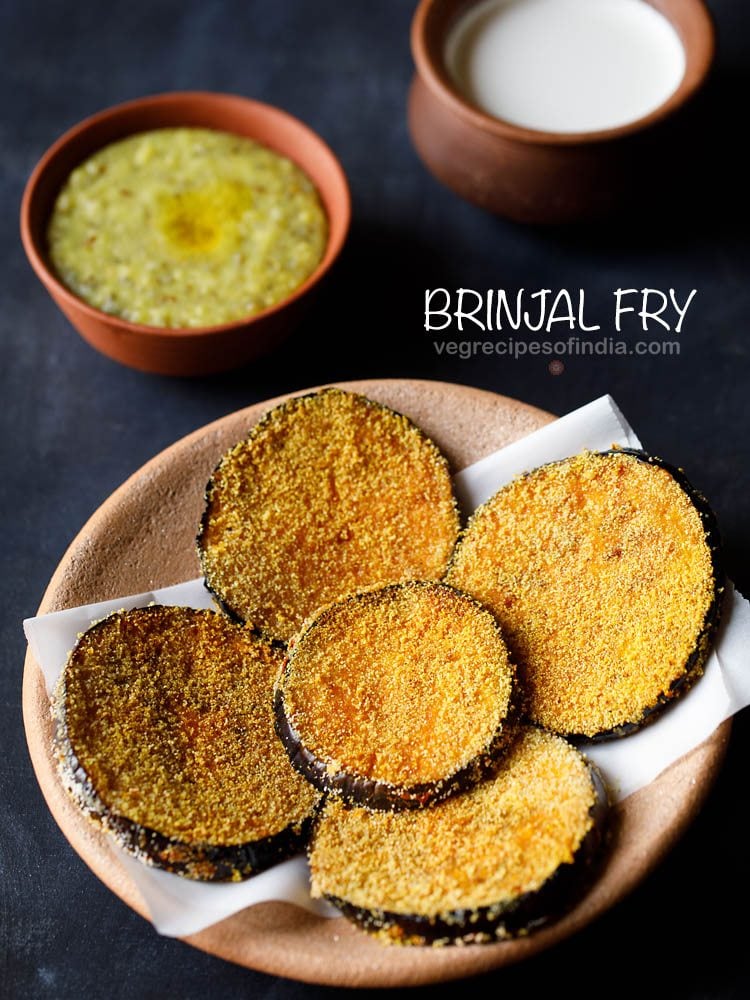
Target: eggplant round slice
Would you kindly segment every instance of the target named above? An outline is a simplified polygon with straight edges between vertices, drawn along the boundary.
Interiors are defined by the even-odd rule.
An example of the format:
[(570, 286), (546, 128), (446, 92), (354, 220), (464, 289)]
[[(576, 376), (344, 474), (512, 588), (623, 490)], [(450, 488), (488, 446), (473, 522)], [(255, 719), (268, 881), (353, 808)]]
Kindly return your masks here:
[(112, 615), (86, 630), (71, 652), (56, 690), (53, 709), (56, 722), (55, 748), (63, 781), (81, 808), (131, 854), (148, 864), (198, 880), (238, 881), (304, 848), (319, 796), (291, 767), (274, 729), (272, 691), (282, 656), (277, 650), (220, 614), (183, 608), (152, 606)]
[(585, 891), (595, 874), (605, 836), (606, 792), (597, 771), (564, 739), (534, 727), (522, 727), (494, 775), (466, 794), (424, 810), (397, 814), (377, 813), (329, 800), (316, 820), (309, 855), (313, 895), (326, 897), (350, 919), (386, 943), (422, 945), (485, 943), (525, 934), (565, 912)]
[(411, 582), (355, 595), (321, 612), (293, 642), (275, 694), (277, 730), (294, 766), (317, 788), (369, 808), (391, 810), (418, 808), (468, 788), (480, 780), (509, 739), (508, 719), (513, 707), (514, 671), (494, 616), (471, 598), (441, 583)]
[(574, 739), (606, 739), (634, 732), (693, 683), (701, 674), (719, 620), (723, 583), (717, 525), (705, 499), (693, 489), (682, 472), (642, 452), (615, 450), (604, 453), (587, 452), (537, 469), (504, 487), (473, 515), (457, 547), (446, 579), (486, 603), (496, 614), (517, 665), (530, 720)]
[(439, 579), (444, 575), (460, 528), (448, 464), (435, 445), (409, 419), (362, 396), (336, 389), (290, 399), (268, 413), (247, 437), (224, 455), (207, 486), (205, 510), (196, 542), (206, 584), (227, 613), (271, 638), (286, 642), (317, 609), (359, 590), (414, 578)]

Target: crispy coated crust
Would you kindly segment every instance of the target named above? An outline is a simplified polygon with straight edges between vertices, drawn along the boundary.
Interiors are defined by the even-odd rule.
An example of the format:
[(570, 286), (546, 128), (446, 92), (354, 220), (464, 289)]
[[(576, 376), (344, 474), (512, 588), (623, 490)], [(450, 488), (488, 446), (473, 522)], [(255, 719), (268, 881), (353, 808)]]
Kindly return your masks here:
[[(422, 576), (438, 579), (443, 574), (460, 529), (460, 517), (457, 503), (452, 491), (450, 468), (447, 461), (435, 444), (421, 429), (408, 418), (387, 406), (363, 396), (332, 387), (294, 397), (270, 410), (250, 431), (245, 441), (241, 442), (222, 457), (207, 484), (205, 492), (205, 504), (196, 539), (196, 545), (206, 587), (222, 610), (233, 620), (253, 628), (256, 633), (273, 642), (286, 643), (310, 613), (302, 613), (293, 629), (270, 628), (259, 609), (249, 613), (228, 596), (225, 580), (226, 570), (218, 561), (212, 568), (207, 537), (211, 525), (217, 498), (217, 479), (239, 448), (249, 449), (268, 432), (282, 428), (287, 418), (295, 416), (306, 401), (313, 401), (330, 397), (354, 400), (368, 408), (370, 412), (393, 420), (394, 428), (408, 428), (413, 444), (418, 444), (431, 462), (435, 477), (443, 482), (450, 497), (449, 509), (445, 511), (443, 530), (452, 536), (443, 565), (433, 574), (408, 572), (407, 577)], [(373, 565), (368, 581), (334, 595), (328, 595), (319, 602), (319, 607), (342, 598), (348, 593), (405, 579), (403, 573), (392, 579), (378, 579), (378, 565)], [(371, 484), (371, 490), (374, 496), (381, 486), (376, 475)], [(397, 539), (389, 546), (392, 552), (398, 552), (399, 543)], [(304, 523), (306, 511), (303, 507), (300, 511), (300, 523)], [(281, 526), (294, 530), (298, 525), (290, 524)], [(383, 531), (389, 530), (389, 525), (384, 524)], [(269, 476), (273, 474), (273, 469), (266, 471)], [(436, 509), (433, 516), (441, 516)]]
[[(562, 863), (537, 891), (524, 893), (511, 900), (488, 906), (458, 909), (430, 916), (361, 907), (328, 892), (323, 895), (350, 920), (385, 944), (434, 947), (489, 943), (525, 936), (563, 915), (585, 894), (597, 875), (610, 834), (608, 797), (606, 787), (596, 766), (586, 759), (586, 765), (594, 791), (594, 801), (589, 810), (591, 826), (575, 851), (571, 863)], [(316, 815), (308, 853), (311, 857), (315, 844), (315, 832), (324, 815), (322, 810)]]
[[(570, 732), (563, 733), (572, 743), (591, 742), (602, 742), (630, 735), (656, 719), (663, 709), (688, 690), (701, 676), (720, 622), (725, 586), (725, 580), (720, 535), (716, 517), (704, 495), (694, 488), (683, 471), (660, 458), (639, 450), (627, 448), (613, 448), (595, 455), (629, 456), (640, 462), (664, 470), (677, 484), (699, 516), (710, 557), (713, 595), (692, 651), (685, 661), (682, 673), (673, 680), (668, 690), (659, 696), (655, 703), (643, 709), (637, 717), (624, 723), (593, 734)], [(477, 516), (493, 503), (494, 495), (476, 510), (461, 533), (446, 574), (446, 579), (450, 580), (452, 571), (456, 566), (463, 539), (468, 535)], [(557, 462), (549, 463), (519, 477), (522, 481), (542, 469), (566, 464), (569, 458)]]
[[(283, 691), (284, 681), (288, 677), (296, 650), (306, 637), (322, 627), (331, 606), (306, 624), (290, 645), (288, 655), (275, 689), (274, 706), (277, 732), (295, 769), (320, 791), (336, 795), (349, 804), (363, 806), (374, 810), (395, 812), (423, 808), (468, 790), (490, 774), (513, 736), (512, 724), (517, 714), (514, 684), (507, 713), (487, 745), (473, 760), (439, 780), (407, 785), (392, 783), (349, 771), (340, 766), (334, 770), (329, 762), (319, 757), (305, 745), (304, 737), (296, 730), (287, 713)], [(368, 603), (385, 591), (394, 594), (427, 588), (441, 588), (447, 585), (421, 581), (410, 581), (385, 588), (352, 595), (345, 601)], [(462, 597), (483, 611), (488, 610), (471, 596), (458, 591)], [(498, 626), (498, 640), (504, 641)]]
[(707, 611), (694, 649), (685, 664), (684, 673), (672, 683), (669, 692), (661, 696), (655, 704), (645, 709), (638, 720), (590, 737), (579, 734), (571, 734), (568, 738), (577, 744), (585, 741), (602, 742), (631, 735), (656, 719), (662, 710), (680, 695), (686, 693), (701, 676), (720, 622), (725, 589), (725, 576), (720, 533), (716, 517), (705, 496), (691, 485), (683, 470), (641, 450), (622, 448), (612, 449), (601, 454), (627, 454), (647, 464), (653, 465), (666, 471), (677, 483), (690, 500), (700, 517), (705, 533), (705, 540), (710, 552), (713, 578), (713, 599)]
[[(239, 881), (259, 872), (303, 850), (309, 838), (315, 806), (301, 822), (292, 824), (272, 835), (243, 843), (225, 845), (202, 842), (191, 842), (168, 836), (118, 813), (105, 804), (74, 750), (69, 735), (66, 714), (66, 679), (64, 671), (53, 696), (52, 712), (55, 725), (54, 748), (60, 774), (65, 788), (89, 820), (113, 837), (121, 847), (138, 860), (158, 868), (200, 881)], [(96, 623), (81, 636), (71, 652), (71, 658), (83, 641), (95, 630), (105, 629), (114, 619), (133, 612), (117, 612)], [(161, 606), (153, 605), (135, 610), (140, 614), (160, 614)], [(199, 614), (215, 614), (207, 611)]]

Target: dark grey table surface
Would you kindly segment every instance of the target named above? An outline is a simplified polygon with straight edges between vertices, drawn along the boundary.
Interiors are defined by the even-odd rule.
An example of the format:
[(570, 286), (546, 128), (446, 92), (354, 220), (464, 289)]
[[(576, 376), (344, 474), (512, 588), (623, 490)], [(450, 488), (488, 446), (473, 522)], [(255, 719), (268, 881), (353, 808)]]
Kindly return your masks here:
[[(459, 382), (491, 389), (561, 413), (607, 391), (614, 395), (651, 449), (684, 466), (712, 501), (723, 525), (729, 571), (741, 587), (748, 588), (750, 461), (750, 355), (746, 169), (734, 141), (746, 118), (750, 48), (748, 5), (734, 0), (712, 0), (721, 36), (718, 67), (689, 147), (671, 153), (671, 180), (654, 209), (598, 228), (548, 232), (518, 227), (485, 215), (440, 187), (422, 167), (410, 146), (404, 111), (411, 70), (407, 33), (414, 4), (403, 0), (305, 3), (235, 0), (81, 3), (6, 0), (0, 12), (4, 109), (0, 133), (2, 206), (2, 466), (2, 622), (0, 710), (0, 995), (15, 997), (316, 997), (335, 991), (276, 979), (221, 962), (157, 934), (99, 883), (69, 847), (45, 808), (29, 762), (21, 721), (22, 618), (34, 612), (49, 578), (71, 538), (109, 493), (154, 453), (204, 423), (252, 402), (317, 383), (356, 377), (411, 376)], [(82, 342), (43, 291), (24, 259), (17, 233), (17, 211), (24, 183), (38, 156), (64, 129), (98, 108), (145, 93), (184, 88), (233, 91), (282, 105), (317, 129), (338, 153), (351, 181), (354, 210), (352, 234), (339, 265), (308, 317), (283, 350), (245, 370), (218, 377), (182, 380), (144, 375), (110, 363)], [(553, 985), (562, 996), (583, 989), (605, 996), (748, 997), (750, 988), (745, 907), (750, 887), (746, 758), (750, 749), (750, 717), (736, 720), (727, 763), (701, 814), (669, 859), (630, 897), (579, 936), (520, 967), (499, 971), (468, 986), (480, 996)], [(436, 287), (584, 289), (607, 334), (609, 297), (615, 287), (697, 289), (675, 356), (566, 358), (563, 375), (551, 376), (545, 359), (462, 358), (438, 355), (423, 328), (423, 289)], [(459, 987), (449, 984), (430, 993), (450, 997)]]

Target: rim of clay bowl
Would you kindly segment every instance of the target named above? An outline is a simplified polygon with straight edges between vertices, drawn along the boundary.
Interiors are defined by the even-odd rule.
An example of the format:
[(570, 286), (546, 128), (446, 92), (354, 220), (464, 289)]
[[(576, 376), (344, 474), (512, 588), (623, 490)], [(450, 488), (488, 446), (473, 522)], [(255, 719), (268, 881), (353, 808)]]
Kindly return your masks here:
[(668, 20), (676, 32), (684, 49), (686, 64), (682, 80), (674, 92), (652, 112), (619, 126), (595, 131), (573, 132), (554, 132), (523, 127), (487, 113), (464, 96), (453, 81), (444, 63), (444, 45), (449, 30), (468, 9), (482, 0), (471, 0), (456, 4), (454, 12), (446, 14), (443, 26), (434, 22), (442, 15), (447, 0), (420, 0), (412, 21), (411, 32), (411, 50), (418, 74), (438, 98), (450, 106), (457, 115), (478, 129), (505, 139), (540, 145), (568, 146), (593, 144), (623, 137), (645, 130), (667, 118), (688, 102), (704, 84), (714, 60), (716, 49), (716, 31), (713, 18), (704, 0), (680, 0), (681, 13), (694, 21), (695, 26), (689, 37), (675, 19), (668, 0), (644, 0)]
[[(351, 197), (347, 177), (339, 160), (325, 141), (311, 128), (299, 119), (275, 105), (231, 93), (198, 90), (165, 92), (145, 96), (110, 106), (85, 118), (67, 130), (46, 150), (34, 168), (25, 186), (21, 204), (20, 223), (22, 243), (32, 268), (44, 285), (76, 310), (129, 333), (175, 337), (199, 337), (248, 327), (282, 310), (303, 296), (327, 274), (343, 248), (351, 223)], [(192, 327), (163, 327), (133, 322), (91, 305), (65, 285), (48, 262), (46, 250), (34, 232), (32, 213), (42, 180), (50, 168), (72, 143), (104, 124), (138, 111), (149, 113), (174, 104), (187, 106), (204, 105), (209, 118), (211, 108), (233, 106), (246, 111), (253, 111), (299, 131), (323, 158), (337, 188), (340, 203), (335, 215), (331, 213), (318, 184), (304, 165), (288, 154), (281, 154), (294, 161), (314, 183), (326, 213), (329, 229), (325, 252), (315, 270), (295, 289), (281, 301), (263, 310), (226, 323)], [(61, 184), (78, 164), (117, 138), (112, 138), (90, 148), (65, 174)], [(118, 139), (154, 128), (171, 127), (166, 121), (161, 125), (126, 128)], [(207, 122), (201, 125), (195, 122), (194, 127), (215, 128)], [(39, 234), (43, 240), (45, 228)], [(183, 123), (175, 122), (175, 128)]]

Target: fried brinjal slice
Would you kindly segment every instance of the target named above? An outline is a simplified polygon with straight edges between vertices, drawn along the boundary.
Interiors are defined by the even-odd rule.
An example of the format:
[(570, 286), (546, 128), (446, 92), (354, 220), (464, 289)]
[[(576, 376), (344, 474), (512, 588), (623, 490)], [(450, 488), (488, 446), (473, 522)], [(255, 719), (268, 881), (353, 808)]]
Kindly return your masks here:
[(702, 671), (719, 619), (723, 582), (716, 521), (704, 498), (694, 490), (681, 471), (641, 452), (617, 450), (604, 453), (587, 452), (534, 470), (503, 488), (473, 515), (457, 547), (446, 580), (476, 596), (495, 612), (519, 670), (530, 720), (572, 738), (607, 738), (632, 733), (692, 684)]
[(556, 735), (531, 727), (522, 727), (494, 775), (464, 794), (424, 810), (388, 814), (344, 806), (338, 799), (329, 799), (315, 823), (309, 854), (313, 895), (326, 897), (350, 919), (385, 942), (411, 945), (491, 942), (527, 933), (563, 913), (583, 894), (595, 874), (605, 833), (606, 793), (598, 773), (575, 748)]
[(418, 808), (473, 786), (509, 740), (507, 720), (513, 708), (514, 670), (495, 618), (473, 599), (444, 584), (413, 581), (355, 595), (324, 610), (306, 626), (290, 646), (288, 659), (277, 685), (275, 702), (278, 732), (295, 767), (320, 790), (336, 794), (349, 802), (386, 810)]
[(413, 578), (438, 579), (444, 574), (460, 528), (448, 465), (438, 448), (407, 418), (360, 395), (331, 388), (311, 395), (292, 398), (274, 409), (253, 428), (249, 436), (225, 454), (207, 486), (206, 505), (196, 545), (207, 585), (227, 613), (273, 639), (287, 641), (317, 609), (359, 590)]
[(152, 606), (114, 614), (86, 630), (71, 652), (56, 690), (53, 708), (56, 724), (55, 747), (64, 783), (83, 810), (133, 855), (152, 865), (199, 880), (240, 880), (302, 849), (319, 796), (291, 766), (274, 729), (272, 690), (283, 654), (220, 614), (183, 608)]

